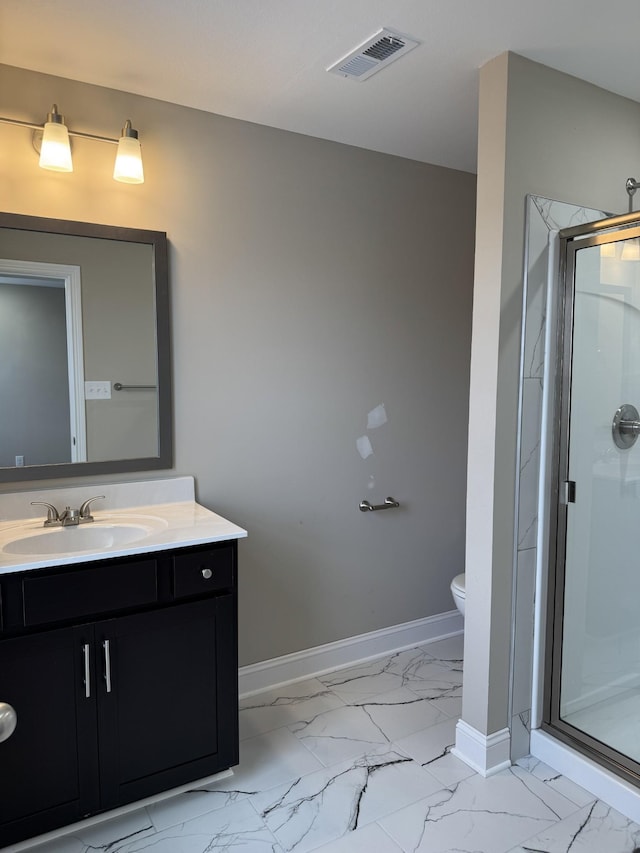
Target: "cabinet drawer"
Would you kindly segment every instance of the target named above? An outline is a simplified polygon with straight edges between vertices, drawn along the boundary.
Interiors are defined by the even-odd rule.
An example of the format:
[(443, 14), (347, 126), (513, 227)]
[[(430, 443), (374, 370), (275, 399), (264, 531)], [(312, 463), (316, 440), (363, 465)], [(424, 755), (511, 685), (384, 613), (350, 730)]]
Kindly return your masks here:
[(158, 600), (156, 560), (86, 568), (52, 575), (23, 579), (24, 613), (24, 626), (32, 626), (111, 612), (154, 603)]
[(234, 584), (234, 568), (233, 548), (228, 546), (174, 556), (173, 580), (175, 598), (192, 596), (230, 587)]

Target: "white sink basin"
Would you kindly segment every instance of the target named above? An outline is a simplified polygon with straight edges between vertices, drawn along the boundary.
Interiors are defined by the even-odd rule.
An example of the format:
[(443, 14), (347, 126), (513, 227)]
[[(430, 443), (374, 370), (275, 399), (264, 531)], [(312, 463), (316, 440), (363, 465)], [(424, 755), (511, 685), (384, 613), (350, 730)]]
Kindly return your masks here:
[(143, 540), (153, 533), (168, 526), (164, 520), (145, 516), (139, 517), (98, 520), (91, 523), (76, 526), (34, 529), (30, 526), (27, 530), (23, 529), (19, 531), (15, 528), (5, 534), (0, 549), (3, 553), (27, 556), (62, 556), (79, 552), (106, 551)]

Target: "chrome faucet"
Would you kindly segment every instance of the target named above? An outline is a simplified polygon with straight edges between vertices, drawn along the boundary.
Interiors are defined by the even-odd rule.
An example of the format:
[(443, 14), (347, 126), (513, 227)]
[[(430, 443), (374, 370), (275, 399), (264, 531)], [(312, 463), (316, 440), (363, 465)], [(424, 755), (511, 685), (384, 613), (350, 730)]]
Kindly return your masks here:
[(80, 511), (77, 509), (72, 509), (67, 505), (65, 509), (59, 516), (60, 523), (63, 527), (72, 526), (77, 526), (80, 522)]
[(81, 505), (79, 511), (79, 523), (93, 522), (94, 520), (93, 516), (90, 513), (89, 507), (92, 502), (99, 499), (105, 499), (105, 496), (94, 496), (84, 501)]
[(61, 526), (61, 521), (57, 510), (55, 506), (51, 504), (44, 502), (31, 502), (31, 505), (40, 505), (48, 507), (47, 519), (43, 522), (45, 527), (56, 526)]
[(60, 526), (64, 527), (77, 525), (94, 521), (93, 517), (90, 513), (90, 504), (94, 501), (100, 499), (104, 499), (105, 496), (95, 496), (88, 499), (82, 503), (79, 509), (71, 509), (68, 505), (63, 512), (59, 513), (55, 506), (49, 503), (43, 502), (31, 502), (31, 505), (41, 505), (47, 507), (47, 517), (44, 522), (44, 527)]

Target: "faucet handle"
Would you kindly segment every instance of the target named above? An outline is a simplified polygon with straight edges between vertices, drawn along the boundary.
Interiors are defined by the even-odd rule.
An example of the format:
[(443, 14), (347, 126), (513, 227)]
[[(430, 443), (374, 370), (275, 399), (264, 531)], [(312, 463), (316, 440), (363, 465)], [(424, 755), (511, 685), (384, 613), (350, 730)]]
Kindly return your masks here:
[(45, 526), (49, 526), (56, 525), (60, 524), (60, 517), (58, 512), (55, 506), (49, 503), (45, 502), (31, 502), (31, 505), (40, 505), (44, 506), (48, 508), (47, 517), (44, 523)]
[(79, 512), (81, 520), (86, 521), (93, 521), (93, 518), (89, 510), (90, 504), (94, 501), (100, 499), (105, 499), (105, 496), (95, 496), (90, 498), (83, 502), (80, 508)]

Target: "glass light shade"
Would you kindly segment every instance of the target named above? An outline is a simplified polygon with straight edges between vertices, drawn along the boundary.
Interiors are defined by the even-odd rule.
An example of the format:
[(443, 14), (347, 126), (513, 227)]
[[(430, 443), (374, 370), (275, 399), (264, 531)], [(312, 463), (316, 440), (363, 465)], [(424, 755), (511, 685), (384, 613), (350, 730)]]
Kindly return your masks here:
[(605, 243), (600, 246), (600, 258), (616, 258), (616, 245), (614, 241), (610, 243)]
[(635, 261), (640, 260), (640, 242), (636, 239), (629, 239), (624, 242), (621, 256), (621, 260), (626, 261)]
[(46, 122), (44, 126), (39, 165), (45, 169), (63, 172), (72, 172), (73, 168), (67, 127), (61, 122)]
[(119, 141), (113, 176), (114, 180), (126, 183), (138, 184), (144, 182), (144, 177), (140, 143), (138, 139), (132, 136), (122, 136)]

